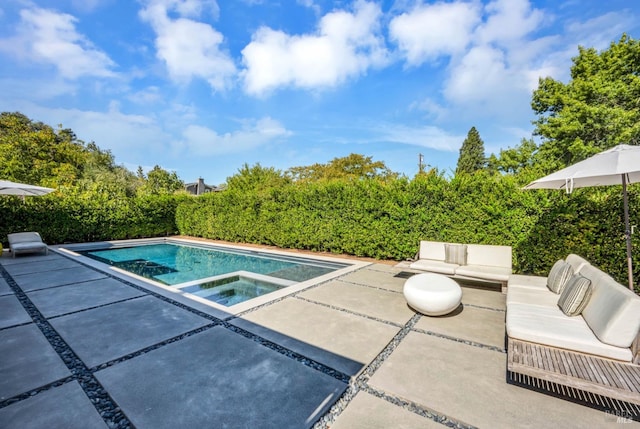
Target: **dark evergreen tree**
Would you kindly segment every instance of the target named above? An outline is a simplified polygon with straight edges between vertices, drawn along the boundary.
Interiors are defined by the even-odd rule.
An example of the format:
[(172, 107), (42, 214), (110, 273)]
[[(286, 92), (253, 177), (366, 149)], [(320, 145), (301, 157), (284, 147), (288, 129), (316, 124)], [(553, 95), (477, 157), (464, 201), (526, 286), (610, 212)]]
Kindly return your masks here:
[(475, 127), (472, 127), (462, 145), (455, 174), (457, 175), (463, 173), (472, 173), (476, 171), (481, 170), (486, 166), (486, 161), (484, 149), (484, 143)]

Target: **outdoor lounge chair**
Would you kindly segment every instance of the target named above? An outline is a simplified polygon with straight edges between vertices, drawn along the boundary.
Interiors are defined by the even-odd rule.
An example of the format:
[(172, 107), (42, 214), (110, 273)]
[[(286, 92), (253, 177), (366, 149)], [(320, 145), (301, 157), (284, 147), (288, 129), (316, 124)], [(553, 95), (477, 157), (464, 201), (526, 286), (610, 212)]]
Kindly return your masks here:
[(48, 255), (48, 247), (42, 240), (38, 232), (22, 232), (16, 233), (8, 234), (8, 239), (12, 255), (15, 259), (16, 253), (30, 253), (43, 251)]

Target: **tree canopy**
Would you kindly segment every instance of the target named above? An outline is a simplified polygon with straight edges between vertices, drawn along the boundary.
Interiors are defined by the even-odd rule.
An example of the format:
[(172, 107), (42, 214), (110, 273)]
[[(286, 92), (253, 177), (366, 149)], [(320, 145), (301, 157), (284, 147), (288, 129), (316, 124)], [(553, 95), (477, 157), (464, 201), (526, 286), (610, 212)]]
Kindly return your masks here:
[(383, 161), (373, 161), (372, 157), (353, 153), (345, 157), (338, 157), (333, 159), (326, 164), (315, 163), (309, 166), (292, 167), (287, 171), (287, 175), (297, 182), (306, 182), (321, 181), (337, 179), (355, 180), (364, 178), (384, 180), (397, 178), (399, 175), (393, 172), (387, 167)]
[(472, 173), (483, 169), (486, 165), (486, 161), (484, 147), (484, 143), (480, 137), (479, 133), (475, 127), (472, 127), (469, 131), (467, 136), (462, 144), (456, 170), (456, 175), (463, 173)]
[(554, 170), (572, 164), (618, 144), (640, 144), (640, 42), (624, 34), (619, 41), (611, 43), (609, 48), (601, 52), (591, 48), (580, 47), (578, 56), (574, 57), (571, 69), (571, 80), (566, 84), (548, 77), (539, 80), (539, 87), (533, 94), (532, 107), (537, 116), (535, 122), (535, 133), (543, 139), (537, 155), (539, 161), (544, 161), (548, 170)]
[(65, 187), (81, 193), (85, 192), (92, 193), (97, 192), (117, 195), (132, 196), (138, 194), (155, 194), (172, 193), (183, 188), (183, 184), (175, 172), (170, 173), (156, 165), (145, 178), (144, 174), (137, 175), (117, 163), (111, 151), (101, 149), (93, 142), (86, 143), (78, 138), (72, 130), (60, 126), (57, 130), (41, 122), (33, 121), (20, 112), (2, 112), (0, 116), (0, 178), (20, 182), (57, 188)]

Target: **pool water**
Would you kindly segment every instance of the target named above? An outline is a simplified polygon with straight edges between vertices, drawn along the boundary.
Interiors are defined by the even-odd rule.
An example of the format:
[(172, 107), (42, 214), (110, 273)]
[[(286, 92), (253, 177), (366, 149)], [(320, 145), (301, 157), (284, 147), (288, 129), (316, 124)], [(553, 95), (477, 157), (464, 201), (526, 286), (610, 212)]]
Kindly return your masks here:
[(241, 250), (212, 247), (202, 247), (165, 243), (97, 250), (91, 250), (80, 252), (85, 256), (145, 278), (182, 289), (184, 291), (226, 306), (230, 306), (274, 291), (293, 284), (315, 278), (345, 267), (345, 264)]

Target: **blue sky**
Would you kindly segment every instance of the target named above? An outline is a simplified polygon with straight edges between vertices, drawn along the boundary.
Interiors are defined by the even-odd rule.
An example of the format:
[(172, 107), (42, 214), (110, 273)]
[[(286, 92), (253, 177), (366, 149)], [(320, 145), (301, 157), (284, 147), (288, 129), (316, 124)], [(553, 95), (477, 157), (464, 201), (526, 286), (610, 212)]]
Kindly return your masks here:
[(455, 168), (462, 142), (473, 125), (484, 139), (487, 156), (531, 136), (533, 115), (529, 101), (541, 75), (565, 81), (579, 45), (604, 49), (624, 32), (637, 39), (640, 25), (640, 2), (623, 0), (498, 0), (444, 1), (197, 0), (4, 0), (0, 5), (0, 111), (18, 111), (47, 124), (73, 129), (80, 138), (112, 151), (117, 162), (134, 171), (140, 165), (147, 170), (157, 164), (190, 182), (202, 176), (208, 184), (221, 184), (246, 162), (284, 170), (357, 153), (383, 161), (393, 170), (411, 177), (418, 171), (418, 154), (423, 153), (426, 164), (449, 173)]

